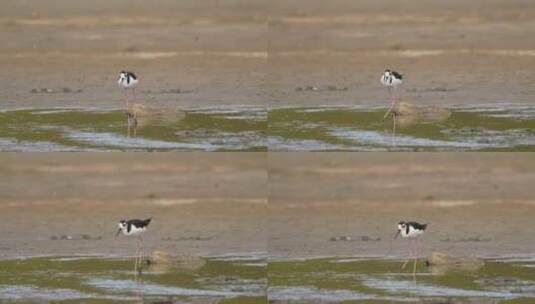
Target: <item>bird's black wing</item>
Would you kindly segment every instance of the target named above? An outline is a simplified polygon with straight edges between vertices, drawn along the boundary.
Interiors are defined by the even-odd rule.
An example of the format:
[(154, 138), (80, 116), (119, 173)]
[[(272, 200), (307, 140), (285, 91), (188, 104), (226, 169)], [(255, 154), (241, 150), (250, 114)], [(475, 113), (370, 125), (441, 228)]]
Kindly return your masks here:
[(129, 232), (130, 230), (130, 226), (133, 225), (139, 228), (142, 228), (148, 226), (151, 220), (150, 218), (145, 220), (136, 219), (132, 219), (128, 221), (127, 222), (128, 227), (127, 228)]
[(131, 72), (127, 72), (127, 73), (129, 76), (130, 77), (134, 79), (135, 81), (137, 79), (137, 75), (135, 73)]
[(425, 230), (427, 226), (427, 224), (422, 224), (415, 222), (409, 222), (408, 224), (412, 226), (416, 229), (421, 230)]
[(398, 79), (402, 79), (403, 77), (403, 75), (395, 71), (391, 71), (392, 74)]

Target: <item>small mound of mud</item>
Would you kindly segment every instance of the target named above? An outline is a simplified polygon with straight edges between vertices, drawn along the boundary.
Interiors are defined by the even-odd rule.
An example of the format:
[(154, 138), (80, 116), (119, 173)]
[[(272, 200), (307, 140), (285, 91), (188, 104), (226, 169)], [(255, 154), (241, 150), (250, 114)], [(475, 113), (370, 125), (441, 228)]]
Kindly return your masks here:
[(54, 241), (61, 240), (100, 240), (103, 238), (100, 236), (92, 236), (87, 234), (75, 235), (69, 235), (64, 234), (60, 235), (52, 235), (49, 239)]
[(127, 112), (135, 115), (137, 121), (138, 127), (142, 127), (150, 125), (165, 125), (174, 124), (186, 117), (186, 112), (177, 109), (161, 108), (151, 108), (141, 104), (131, 104)]
[(195, 91), (193, 90), (186, 90), (178, 88), (173, 88), (175, 89), (166, 89), (157, 91), (147, 90), (142, 91), (143, 93), (148, 94), (183, 94), (192, 93)]
[(155, 250), (153, 253), (149, 261), (149, 264), (152, 270), (156, 272), (169, 272), (173, 270), (179, 269), (183, 271), (196, 271), (203, 267), (207, 263), (204, 259), (198, 256), (188, 255), (180, 255), (176, 256), (164, 251)]
[(346, 91), (349, 89), (346, 87), (339, 87), (335, 85), (329, 85), (319, 86), (310, 85), (302, 87), (297, 87), (294, 91), (301, 92), (305, 91), (310, 92), (321, 92), (332, 91), (330, 92), (337, 91)]
[(484, 266), (485, 262), (481, 259), (472, 256), (462, 257), (452, 257), (445, 253), (441, 252), (432, 252), (430, 256), (426, 259), (426, 264), (430, 269), (432, 273), (437, 274), (443, 274), (451, 270), (455, 270), (476, 271)]
[(81, 93), (83, 89), (73, 89), (68, 87), (65, 87), (56, 89), (52, 88), (35, 88), (30, 90), (30, 93), (35, 94), (40, 94), (38, 93), (45, 94), (55, 94), (62, 93), (66, 94), (73, 93)]
[[(401, 127), (407, 127), (415, 124), (438, 123), (446, 121), (451, 115), (451, 111), (443, 107), (435, 105), (416, 105), (412, 103), (406, 102), (400, 102), (393, 111), (397, 116), (397, 125)], [(387, 116), (391, 113), (389, 113), (385, 116)]]
[(376, 242), (381, 240), (381, 238), (379, 237), (375, 237), (364, 235), (360, 236), (353, 237), (349, 236), (334, 236), (330, 238), (329, 237), (329, 241), (335, 242), (336, 241), (354, 241), (371, 242), (369, 241)]
[(456, 239), (447, 238), (439, 240), (442, 242), (489, 242), (493, 240), (490, 238), (486, 238), (479, 236), (474, 236), (472, 237), (467, 237)]

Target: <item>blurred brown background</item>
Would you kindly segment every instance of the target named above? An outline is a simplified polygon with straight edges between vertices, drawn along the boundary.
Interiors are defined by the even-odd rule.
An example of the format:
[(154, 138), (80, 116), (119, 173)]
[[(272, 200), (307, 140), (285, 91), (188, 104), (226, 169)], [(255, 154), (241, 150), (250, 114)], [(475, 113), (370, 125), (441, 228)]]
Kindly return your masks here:
[[(0, 82), (2, 86), (0, 101), (2, 107), (49, 106), (119, 106), (120, 95), (114, 82), (120, 69), (131, 69), (141, 75), (140, 100), (154, 106), (178, 106), (183, 107), (240, 104), (270, 105), (383, 104), (388, 97), (377, 81), (384, 68), (390, 67), (406, 73), (404, 100), (435, 104), (462, 104), (508, 102), (517, 103), (532, 102), (535, 60), (535, 2), (523, 0), (500, 1), (496, 0), (442, 1), (418, 0), (347, 0), (241, 1), (223, 0), (201, 1), (129, 1), (5, 0), (0, 15)], [(297, 87), (329, 85), (348, 89), (343, 91), (311, 92), (296, 92)], [(60, 89), (58, 94), (38, 93), (41, 88)], [(67, 88), (78, 93), (63, 93), (62, 88)], [(181, 93), (165, 93), (173, 90)]]

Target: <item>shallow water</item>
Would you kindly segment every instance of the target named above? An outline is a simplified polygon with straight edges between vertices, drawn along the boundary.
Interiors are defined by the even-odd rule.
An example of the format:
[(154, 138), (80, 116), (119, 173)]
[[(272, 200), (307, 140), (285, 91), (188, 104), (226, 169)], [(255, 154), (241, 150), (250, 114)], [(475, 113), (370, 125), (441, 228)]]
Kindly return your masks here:
[(268, 118), (268, 142), (269, 150), (278, 151), (425, 151), (535, 151), (535, 106), (531, 105), (504, 104), (500, 105), (451, 107), (452, 115), (444, 121), (432, 123), (418, 123), (403, 127), (398, 125), (395, 138), (392, 133), (393, 124), (391, 120), (383, 122), (384, 108), (370, 107), (322, 107), (300, 108), (282, 108), (270, 110)]
[[(408, 126), (398, 126), (395, 137), (392, 133), (392, 121), (383, 122), (384, 108), (366, 106), (343, 107), (274, 108), (267, 110), (261, 107), (221, 107), (192, 109), (186, 110), (184, 115), (177, 119), (147, 120), (138, 127), (134, 136), (133, 129), (128, 135), (126, 118), (122, 110), (56, 108), (52, 109), (25, 109), (0, 112), (0, 151), (167, 151), (171, 150), (188, 151), (406, 151), (535, 151), (535, 105), (499, 104), (493, 105), (450, 107), (452, 115), (444, 121), (432, 123), (418, 123)], [(172, 113), (164, 111), (167, 116)]]
[(243, 304), (266, 303), (266, 266), (246, 265), (254, 262), (259, 263), (264, 260), (254, 257), (235, 261), (208, 258), (203, 266), (195, 270), (186, 270), (179, 267), (169, 267), (161, 268), (147, 266), (143, 274), (136, 279), (133, 270), (133, 260), (90, 257), (46, 257), (25, 259), (0, 261), (0, 302), (21, 303), (35, 302), (44, 303), (54, 302), (69, 303), (195, 303), (230, 303)]
[(131, 129), (128, 135), (126, 116), (122, 110), (76, 109), (68, 108), (42, 109), (25, 109), (0, 112), (0, 151), (121, 151), (125, 150), (146, 151), (165, 151), (172, 150), (195, 151), (266, 151), (265, 131), (267, 126), (265, 109), (256, 107), (236, 107), (234, 108), (216, 108), (194, 109), (183, 112), (177, 112), (176, 118), (168, 111), (161, 113), (162, 119), (147, 118), (139, 117), (140, 123), (136, 130)]
[(526, 263), (522, 262), (487, 261), (482, 268), (469, 270), (452, 269), (437, 271), (421, 262), (417, 265), (416, 275), (412, 276), (412, 263), (405, 271), (400, 270), (401, 261), (374, 259), (321, 258), (317, 259), (294, 261), (294, 260), (270, 262), (268, 268), (269, 285), (268, 294), (271, 303), (289, 303), (299, 301), (318, 303), (391, 303), (402, 302), (447, 303), (532, 303), (535, 298), (535, 262)]
[(133, 270), (133, 261), (128, 259), (89, 257), (45, 257), (0, 261), (0, 302), (21, 303), (35, 302), (44, 303), (54, 302), (69, 303), (235, 303), (239, 304), (270, 303), (388, 303), (405, 302), (450, 303), (531, 303), (535, 298), (535, 261), (523, 259), (488, 260), (480, 269), (436, 269), (419, 262), (416, 275), (412, 275), (411, 269), (401, 270), (402, 261), (364, 258), (332, 258), (266, 261), (265, 254), (252, 254), (243, 255), (234, 254), (204, 258), (205, 263), (195, 268), (145, 266), (143, 274), (136, 279)]

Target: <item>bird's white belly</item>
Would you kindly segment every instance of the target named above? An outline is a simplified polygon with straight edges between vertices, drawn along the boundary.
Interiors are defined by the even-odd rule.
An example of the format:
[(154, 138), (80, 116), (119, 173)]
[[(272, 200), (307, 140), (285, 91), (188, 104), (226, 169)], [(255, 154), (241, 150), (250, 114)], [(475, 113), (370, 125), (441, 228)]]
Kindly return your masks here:
[(138, 80), (136, 79), (131, 79), (129, 83), (128, 83), (126, 79), (123, 79), (118, 81), (119, 86), (123, 87), (124, 88), (131, 88), (135, 86), (137, 84)]
[(127, 236), (138, 236), (142, 234), (145, 230), (145, 228), (140, 228), (132, 227), (130, 231), (126, 231), (123, 233)]
[(407, 238), (414, 238), (422, 234), (424, 232), (420, 230), (417, 230), (410, 228), (408, 233), (405, 231), (402, 232), (402, 237)]
[(392, 87), (396, 87), (402, 84), (402, 80), (394, 77), (392, 76), (387, 76), (383, 75), (381, 78), (381, 82), (383, 86)]
[(393, 77), (391, 84), (391, 86), (395, 87), (399, 86), (402, 82), (400, 79), (394, 78)]

